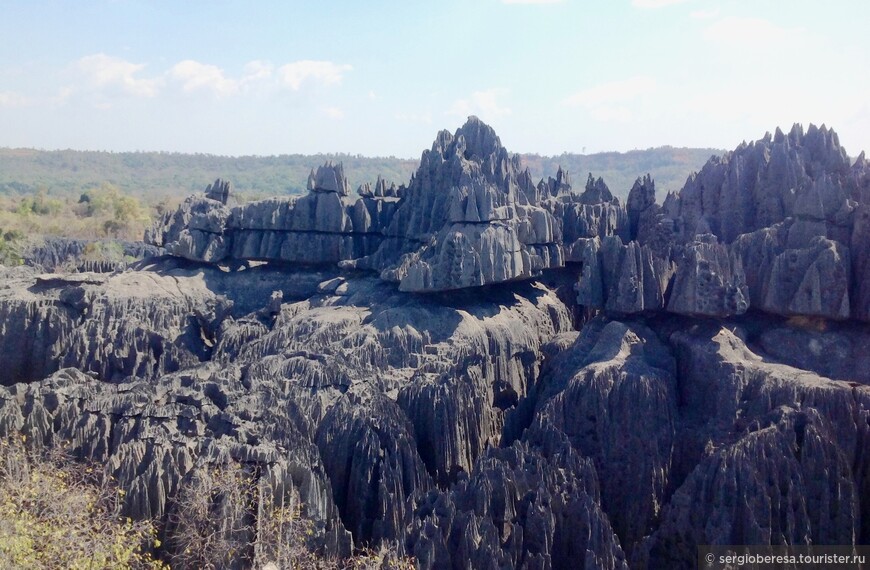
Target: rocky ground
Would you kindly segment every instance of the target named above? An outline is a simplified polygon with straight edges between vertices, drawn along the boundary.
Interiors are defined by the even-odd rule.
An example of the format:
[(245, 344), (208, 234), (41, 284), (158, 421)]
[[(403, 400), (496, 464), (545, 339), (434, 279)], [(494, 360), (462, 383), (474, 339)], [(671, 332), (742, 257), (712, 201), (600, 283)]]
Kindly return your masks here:
[(5, 268), (0, 276), (0, 434), (25, 434), (32, 445), (67, 445), (76, 455), (101, 461), (125, 488), (128, 514), (170, 521), (178, 492), (208, 466), (237, 461), (255, 477), (257, 512), (298, 492), (316, 525), (315, 544), (328, 554), (347, 555), (355, 548), (390, 543), (424, 568), (695, 568), (698, 544), (865, 544), (870, 542), (870, 234), (870, 166), (862, 156), (851, 165), (835, 134), (827, 129), (780, 131), (716, 159), (658, 206), (652, 179), (638, 179), (625, 206), (612, 197), (603, 181), (589, 177), (584, 192), (573, 192), (566, 172), (535, 185), (487, 126), (473, 118), (455, 134), (441, 132), (407, 187), (365, 186), (352, 198), (340, 165), (327, 165), (312, 173), (307, 197), (235, 205), (229, 188), (219, 181), (169, 214), (147, 237), (159, 255), (109, 273), (45, 273), (34, 267)]

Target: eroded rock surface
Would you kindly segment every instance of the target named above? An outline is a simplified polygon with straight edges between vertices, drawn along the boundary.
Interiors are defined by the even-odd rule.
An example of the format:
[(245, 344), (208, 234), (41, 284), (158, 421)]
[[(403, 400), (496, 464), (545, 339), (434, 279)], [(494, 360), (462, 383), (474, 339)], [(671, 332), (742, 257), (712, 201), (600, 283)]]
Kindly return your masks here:
[(229, 462), (250, 473), (256, 513), (299, 495), (314, 526), (313, 546), (342, 557), (356, 548), (391, 545), (424, 568), (695, 568), (698, 544), (867, 544), (870, 540), (870, 305), (868, 301), (870, 166), (862, 155), (851, 167), (834, 133), (826, 128), (778, 132), (713, 160), (683, 188), (657, 205), (653, 180), (640, 177), (623, 207), (600, 178), (589, 176), (584, 191), (575, 193), (566, 171), (535, 184), (488, 126), (473, 118), (455, 133), (441, 132), (408, 185), (388, 188), (382, 179), (351, 196), (341, 165), (328, 164), (311, 173), (308, 196), (238, 204), (220, 179), (169, 214), (148, 235), (166, 254), (111, 273), (45, 273), (34, 267), (0, 268), (0, 435), (24, 435), (33, 447), (66, 445), (75, 456), (101, 461), (124, 487), (127, 514), (160, 519), (164, 538), (171, 539), (179, 492)]
[[(811, 126), (806, 132), (797, 124), (787, 135), (780, 131), (710, 160), (678, 193), (669, 195), (661, 207), (655, 203), (654, 183), (647, 178), (638, 179), (628, 198), (628, 236), (642, 247), (632, 252), (631, 241), (621, 249), (614, 244), (580, 242), (567, 259), (583, 262), (584, 270), (578, 288), (580, 304), (611, 311), (640, 312), (664, 306), (673, 313), (726, 317), (754, 308), (773, 314), (867, 320), (867, 215), (869, 168), (863, 156), (851, 166), (835, 132)], [(657, 299), (655, 282), (666, 297), (663, 304)]]

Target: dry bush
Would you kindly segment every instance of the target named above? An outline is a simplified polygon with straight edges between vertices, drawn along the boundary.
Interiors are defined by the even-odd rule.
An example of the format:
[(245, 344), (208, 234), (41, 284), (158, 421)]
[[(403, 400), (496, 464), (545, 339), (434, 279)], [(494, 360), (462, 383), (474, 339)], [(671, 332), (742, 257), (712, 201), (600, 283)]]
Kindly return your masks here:
[(786, 321), (787, 326), (791, 327), (819, 332), (825, 332), (828, 328), (828, 322), (825, 318), (803, 315), (796, 315), (788, 318)]
[(190, 481), (180, 488), (169, 518), (168, 541), (172, 553), (170, 559), (173, 568), (187, 568), (208, 569), (249, 567), (252, 559), (253, 526), (250, 514), (253, 510), (252, 479), (238, 464), (232, 463), (225, 466), (197, 470)]
[(166, 568), (163, 564), (153, 559), (148, 549), (159, 546), (154, 525), (146, 521), (134, 521), (120, 516), (122, 491), (115, 486), (101, 469), (74, 461), (57, 449), (40, 455), (26, 450), (22, 439), (0, 440), (0, 567), (7, 569), (121, 569)]
[(48, 235), (91, 239), (108, 237), (139, 241), (155, 216), (154, 208), (108, 184), (99, 187), (90, 189), (78, 197), (67, 195), (50, 196), (43, 189), (34, 194), (18, 196), (0, 195), (0, 228), (17, 232), (28, 237), (44, 236)]
[(267, 570), (347, 570), (351, 569), (412, 570), (415, 566), (412, 559), (398, 556), (395, 549), (384, 546), (379, 549), (363, 551), (347, 559), (330, 558), (317, 553), (312, 543), (316, 532), (315, 523), (305, 516), (305, 509), (295, 488), (275, 505), (270, 497), (264, 501), (256, 475), (234, 462), (225, 465), (197, 470), (191, 480), (180, 489), (170, 516), (169, 532), (172, 568), (181, 569), (205, 569), (254, 568)]

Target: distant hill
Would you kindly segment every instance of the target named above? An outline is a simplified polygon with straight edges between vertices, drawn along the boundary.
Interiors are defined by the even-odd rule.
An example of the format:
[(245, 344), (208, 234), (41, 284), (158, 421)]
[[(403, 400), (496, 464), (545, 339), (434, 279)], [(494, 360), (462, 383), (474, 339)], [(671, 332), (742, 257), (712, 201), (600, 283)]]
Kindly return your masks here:
[(82, 191), (109, 183), (124, 192), (144, 197), (184, 196), (202, 189), (217, 177), (228, 179), (237, 190), (252, 197), (303, 193), (310, 170), (328, 161), (342, 162), (354, 188), (365, 181), (374, 182), (380, 173), (388, 182), (401, 183), (407, 181), (419, 161), (392, 157), (373, 158), (344, 154), (257, 156), (230, 157), (213, 155), (148, 152), (114, 153), (110, 152), (65, 150), (57, 151), (44, 151), (28, 149), (0, 149), (0, 193), (30, 193), (44, 187), (50, 194), (65, 194)]
[(528, 166), (535, 179), (553, 174), (560, 166), (568, 171), (574, 188), (582, 191), (589, 173), (603, 178), (614, 195), (625, 198), (637, 177), (650, 173), (655, 181), (659, 202), (662, 201), (667, 191), (676, 191), (682, 188), (690, 174), (699, 170), (712, 155), (721, 155), (724, 151), (716, 149), (702, 148), (678, 148), (666, 146), (642, 150), (635, 150), (623, 153), (609, 152), (585, 155), (565, 153), (559, 156), (547, 157), (531, 154), (522, 155), (523, 162)]
[[(226, 157), (210, 155), (150, 152), (120, 153), (70, 150), (50, 151), (27, 149), (0, 149), (0, 194), (30, 194), (42, 189), (52, 196), (77, 194), (108, 183), (127, 193), (152, 201), (169, 196), (183, 196), (202, 189), (217, 177), (228, 179), (238, 191), (250, 198), (303, 193), (310, 170), (329, 160), (343, 163), (352, 189), (365, 182), (374, 182), (379, 174), (389, 182), (406, 183), (418, 165), (417, 159), (336, 154)], [(536, 179), (554, 174), (560, 165), (571, 173), (574, 187), (581, 191), (589, 172), (603, 177), (614, 194), (625, 197), (636, 177), (651, 172), (660, 191), (680, 189), (691, 172), (698, 170), (711, 155), (721, 153), (715, 149), (659, 148), (621, 153), (614, 152), (587, 155), (567, 154), (551, 157), (527, 154), (521, 157)]]

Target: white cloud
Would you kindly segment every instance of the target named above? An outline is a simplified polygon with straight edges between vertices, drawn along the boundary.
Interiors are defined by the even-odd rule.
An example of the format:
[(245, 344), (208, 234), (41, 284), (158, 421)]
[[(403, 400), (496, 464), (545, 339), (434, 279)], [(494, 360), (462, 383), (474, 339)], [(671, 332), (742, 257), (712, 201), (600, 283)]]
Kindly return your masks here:
[(799, 36), (804, 30), (797, 28), (786, 28), (780, 27), (765, 19), (748, 17), (727, 17), (714, 22), (703, 31), (703, 37), (707, 40), (720, 45), (729, 49), (743, 48), (752, 50), (786, 44)]
[(590, 115), (596, 120), (603, 122), (609, 122), (626, 123), (630, 122), (633, 117), (632, 110), (625, 106), (599, 106), (590, 109)]
[(22, 107), (26, 106), (31, 102), (28, 98), (20, 94), (10, 91), (0, 91), (0, 107)]
[(60, 106), (66, 103), (75, 93), (75, 88), (71, 86), (65, 86), (60, 88), (58, 92), (55, 96), (48, 98), (49, 104), (55, 107)]
[(717, 7), (710, 9), (702, 10), (698, 10), (691, 12), (690, 17), (697, 20), (705, 20), (712, 19), (718, 17), (720, 13), (720, 9)]
[(422, 124), (427, 125), (432, 124), (433, 121), (431, 112), (427, 111), (419, 113), (405, 113), (401, 112), (394, 115), (394, 117), (397, 121), (410, 124)]
[(153, 97), (157, 95), (162, 84), (162, 80), (158, 78), (149, 79), (137, 77), (138, 73), (145, 68), (145, 64), (135, 64), (119, 58), (100, 53), (81, 58), (73, 65), (77, 70), (85, 75), (91, 88), (116, 88), (130, 95), (142, 97)]
[(502, 96), (507, 94), (508, 90), (504, 89), (493, 88), (486, 90), (473, 92), (469, 98), (461, 99), (456, 100), (446, 114), (462, 117), (466, 117), (470, 115), (479, 115), (483, 117), (495, 117), (509, 115), (512, 113), (511, 109), (502, 105), (499, 100)]
[[(277, 68), (270, 61), (254, 60), (247, 63), (240, 74), (233, 76), (217, 65), (209, 64), (190, 59), (179, 61), (158, 77), (150, 78), (140, 77), (146, 65), (129, 62), (123, 59), (101, 53), (85, 57), (75, 62), (71, 68), (81, 77), (75, 81), (56, 99), (56, 103), (62, 103), (75, 93), (104, 91), (97, 94), (93, 104), (105, 107), (111, 105), (111, 101), (104, 96), (111, 94), (111, 89), (125, 94), (143, 97), (155, 97), (167, 81), (175, 82), (184, 93), (207, 92), (219, 97), (226, 97), (282, 87), (298, 90), (308, 83), (331, 85), (340, 83), (345, 72), (351, 70), (351, 65), (342, 65), (327, 61), (304, 60), (288, 63)], [(0, 101), (3, 106), (20, 105), (20, 100), (4, 92)]]
[(171, 77), (181, 82), (183, 91), (189, 93), (199, 90), (209, 90), (220, 96), (227, 96), (237, 93), (239, 89), (239, 82), (226, 77), (222, 69), (213, 65), (200, 63), (194, 60), (184, 60), (172, 67), (169, 73)]
[(284, 85), (298, 91), (304, 83), (311, 81), (326, 85), (340, 84), (345, 72), (352, 70), (352, 66), (344, 64), (338, 64), (328, 61), (301, 60), (281, 66), (278, 70), (279, 77)]
[(678, 4), (686, 2), (688, 0), (632, 0), (632, 6), (644, 9), (655, 9)]
[(337, 120), (344, 118), (345, 115), (343, 110), (341, 108), (332, 106), (326, 106), (320, 108), (321, 112), (326, 116), (332, 119)]
[(246, 64), (244, 68), (244, 74), (241, 83), (244, 84), (249, 84), (258, 81), (263, 81), (271, 79), (274, 71), (274, 67), (271, 63), (258, 60), (254, 60)]
[(570, 107), (577, 107), (585, 109), (593, 119), (603, 122), (614, 122), (627, 123), (634, 117), (633, 109), (641, 99), (657, 90), (657, 84), (653, 78), (646, 76), (636, 76), (626, 79), (600, 84), (577, 92), (565, 98), (561, 104)]
[(601, 84), (576, 92), (563, 100), (563, 105), (572, 106), (595, 107), (614, 102), (622, 102), (631, 101), (656, 89), (656, 83), (653, 78), (646, 76), (636, 76), (630, 78)]

